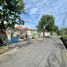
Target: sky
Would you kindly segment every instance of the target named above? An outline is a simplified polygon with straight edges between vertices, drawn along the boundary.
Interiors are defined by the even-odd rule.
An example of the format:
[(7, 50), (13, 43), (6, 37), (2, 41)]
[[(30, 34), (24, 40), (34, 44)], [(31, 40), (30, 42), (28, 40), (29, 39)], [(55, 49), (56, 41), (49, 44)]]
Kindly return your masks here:
[[(25, 26), (29, 28), (34, 28), (32, 29), (36, 28), (36, 26), (40, 20), (40, 19), (42, 16), (43, 15), (53, 15), (55, 18), (55, 23), (59, 28), (63, 27), (63, 21), (66, 21), (65, 22), (65, 27), (67, 27), (67, 18), (66, 20), (67, 17), (67, 0), (24, 0), (25, 6), (24, 11), (25, 9), (25, 13), (23, 13), (22, 12), (21, 17), (25, 22)], [(64, 19), (65, 19), (65, 20), (64, 20)]]

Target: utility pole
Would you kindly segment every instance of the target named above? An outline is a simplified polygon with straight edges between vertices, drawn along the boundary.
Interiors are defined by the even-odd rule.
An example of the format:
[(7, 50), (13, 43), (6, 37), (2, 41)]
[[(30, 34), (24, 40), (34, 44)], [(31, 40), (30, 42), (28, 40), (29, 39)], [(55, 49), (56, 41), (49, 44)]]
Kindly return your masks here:
[(67, 12), (66, 11), (65, 16), (63, 20), (63, 28), (65, 28), (65, 21), (67, 16)]
[(63, 32), (62, 33), (64, 37), (65, 29), (64, 31), (65, 25), (65, 21), (67, 16), (67, 12), (66, 11), (63, 21), (63, 27), (62, 28)]

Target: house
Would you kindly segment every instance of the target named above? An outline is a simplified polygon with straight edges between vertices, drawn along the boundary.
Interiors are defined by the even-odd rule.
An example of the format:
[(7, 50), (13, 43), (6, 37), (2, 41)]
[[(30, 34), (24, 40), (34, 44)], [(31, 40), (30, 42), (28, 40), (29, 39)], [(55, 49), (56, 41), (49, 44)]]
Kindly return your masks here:
[(45, 32), (44, 35), (45, 33), (45, 37), (50, 37), (50, 32)]
[(23, 39), (25, 35), (26, 31), (25, 29), (26, 27), (21, 25), (17, 25), (16, 24), (15, 29), (13, 36), (17, 36)]
[(28, 28), (23, 25), (17, 25), (16, 24), (15, 29), (14, 35), (17, 36), (17, 35), (21, 38), (25, 38), (25, 34), (27, 34), (28, 37), (31, 37), (31, 33), (32, 29)]
[(34, 37), (32, 38), (37, 38), (39, 33), (36, 31), (38, 30), (34, 30), (30, 28), (26, 27), (23, 25), (16, 25), (15, 27), (16, 31), (15, 32), (14, 31), (15, 35), (19, 35), (19, 37), (24, 38), (26, 38), (26, 34), (27, 36), (28, 37), (30, 38)]
[(39, 32), (38, 34), (37, 30), (32, 30), (32, 37), (34, 38), (38, 38), (39, 36)]

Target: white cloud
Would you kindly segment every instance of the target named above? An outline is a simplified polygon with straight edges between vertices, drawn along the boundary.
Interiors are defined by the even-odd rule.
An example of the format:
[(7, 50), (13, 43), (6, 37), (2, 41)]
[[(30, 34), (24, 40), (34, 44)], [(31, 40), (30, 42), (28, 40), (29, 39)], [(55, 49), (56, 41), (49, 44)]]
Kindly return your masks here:
[(49, 3), (45, 0), (40, 2), (36, 5), (38, 6), (42, 6), (41, 5), (45, 4), (45, 5)]
[(32, 2), (38, 1), (36, 0), (29, 0)]
[[(32, 22), (33, 19), (34, 22), (33, 23), (35, 23), (36, 24), (40, 19), (43, 14), (45, 14), (54, 15), (56, 18), (56, 22), (59, 23), (58, 17), (59, 18), (60, 18), (62, 14), (62, 17), (66, 11), (67, 13), (67, 7), (66, 6), (67, 0), (61, 0), (63, 1), (59, 0), (26, 0), (26, 8), (28, 12), (29, 15), (28, 16), (26, 19), (27, 23), (28, 22)], [(62, 22), (61, 20), (60, 22)], [(37, 19), (39, 20), (36, 20)], [(31, 24), (32, 24), (32, 23), (31, 23)]]
[(30, 12), (31, 15), (34, 14), (38, 11), (38, 9), (34, 7), (34, 8), (31, 9)]

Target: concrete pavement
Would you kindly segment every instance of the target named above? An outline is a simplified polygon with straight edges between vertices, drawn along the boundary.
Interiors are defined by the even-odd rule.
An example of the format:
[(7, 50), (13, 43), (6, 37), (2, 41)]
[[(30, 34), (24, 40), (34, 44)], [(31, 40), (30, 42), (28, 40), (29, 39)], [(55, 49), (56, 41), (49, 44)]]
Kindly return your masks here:
[(28, 41), (19, 41), (21, 42), (12, 43), (8, 43), (7, 46), (4, 46), (0, 47), (0, 56), (2, 56), (6, 54), (10, 53), (17, 48), (23, 46), (24, 44), (28, 44), (30, 42)]
[(61, 46), (62, 43), (61, 42), (57, 37), (54, 37), (50, 38), (44, 38), (46, 39), (39, 41), (41, 40), (37, 41), (34, 41), (30, 44), (23, 45), (20, 49), (19, 47), (17, 51), (16, 49), (16, 52), (12, 54), (11, 53), (6, 55), (2, 56), (0, 60), (0, 67), (66, 67), (66, 65), (63, 54), (63, 46)]

